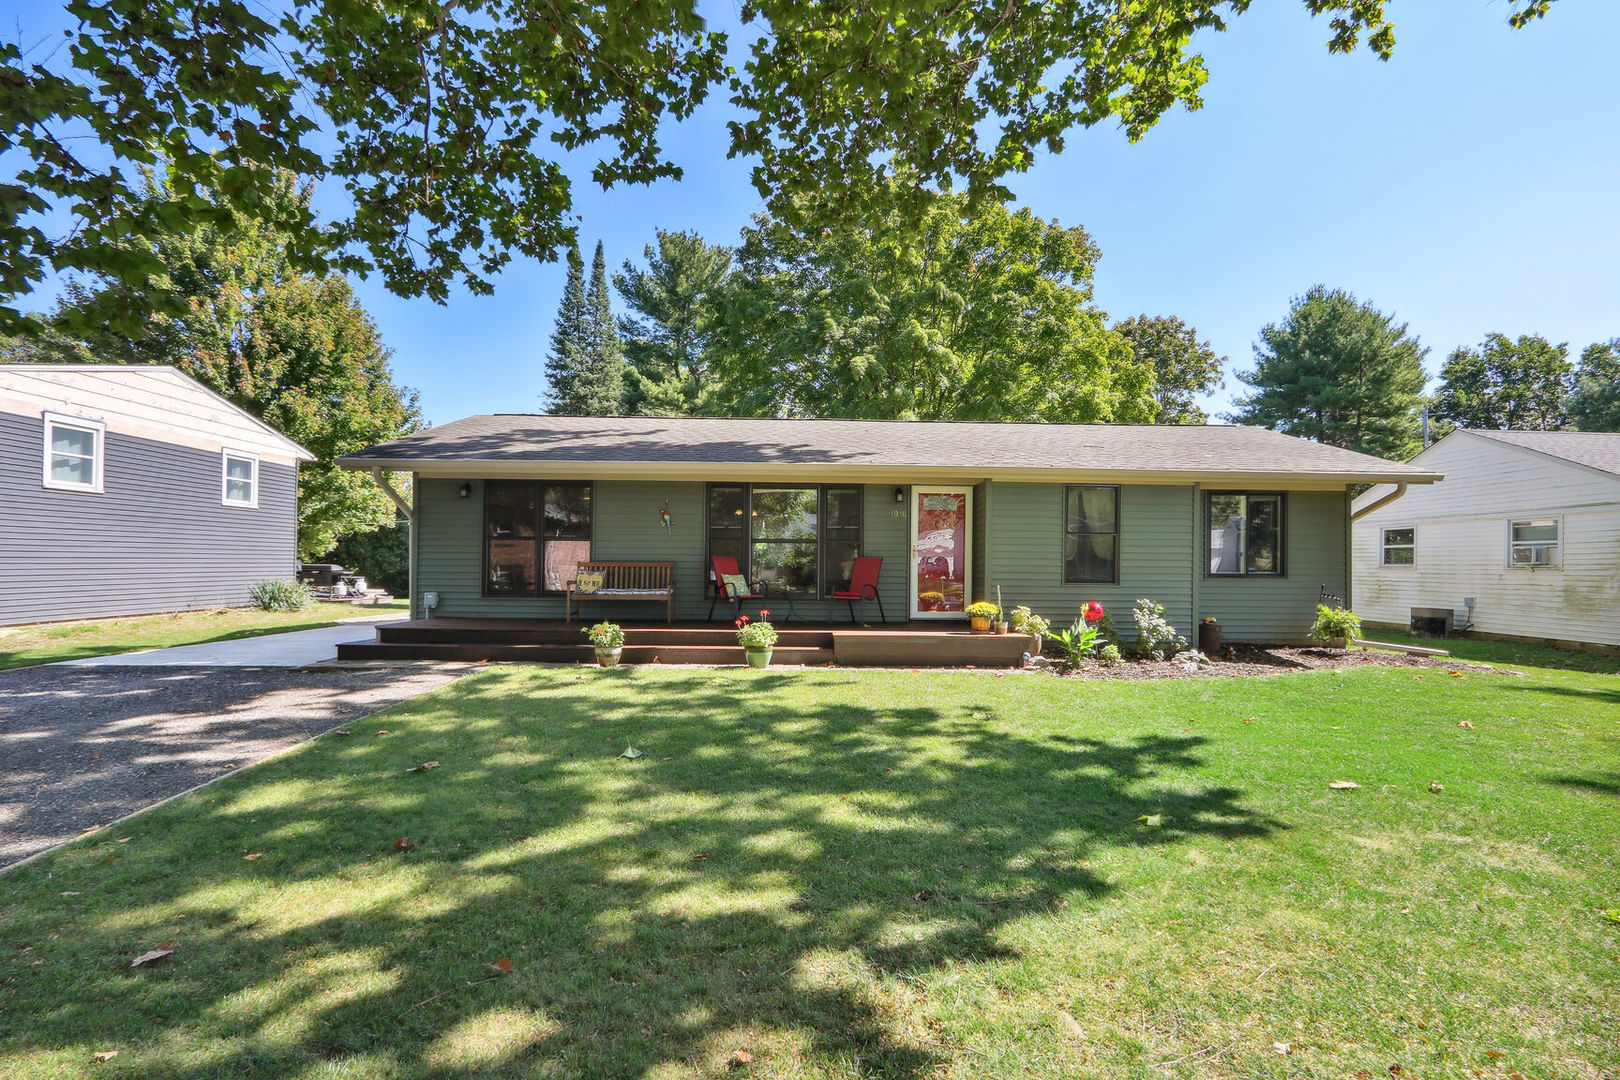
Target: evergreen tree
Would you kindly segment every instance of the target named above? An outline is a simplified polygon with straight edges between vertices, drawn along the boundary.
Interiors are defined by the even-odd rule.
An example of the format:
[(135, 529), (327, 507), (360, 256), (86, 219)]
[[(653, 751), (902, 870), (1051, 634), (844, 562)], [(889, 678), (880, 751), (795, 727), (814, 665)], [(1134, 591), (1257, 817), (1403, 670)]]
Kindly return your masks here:
[(1255, 348), (1257, 367), (1237, 375), (1257, 391), (1237, 401), (1238, 410), (1229, 419), (1379, 456), (1403, 460), (1421, 447), (1415, 413), (1427, 378), (1421, 363), (1426, 351), (1403, 325), (1345, 291), (1318, 285), (1296, 299), (1283, 323), (1266, 325)]
[(550, 412), (561, 415), (583, 415), (579, 387), (581, 375), (588, 363), (589, 345), (589, 323), (583, 277), (583, 266), (577, 244), (572, 244), (567, 254), (568, 271), (545, 366), (548, 387), (545, 399)]
[(627, 362), (626, 411), (654, 415), (702, 415), (710, 410), (708, 345), (717, 298), (730, 273), (732, 250), (724, 245), (709, 245), (696, 232), (657, 231), (657, 245), (644, 248), (645, 270), (627, 260), (612, 280), (631, 312), (619, 320)]
[(587, 365), (576, 385), (581, 415), (614, 415), (623, 412), (625, 388), (625, 364), (622, 347), (612, 308), (603, 244), (599, 241), (594, 254), (591, 280), (586, 300), (587, 316)]
[(1554, 344), (1539, 335), (1521, 335), (1516, 341), (1498, 333), (1490, 333), (1477, 349), (1464, 347), (1452, 351), (1441, 371), (1442, 384), (1435, 397), (1433, 415), (1440, 421), (1467, 428), (1537, 430), (1556, 430), (1567, 425), (1566, 406), (1573, 383), (1573, 370), (1568, 358), (1567, 343)]
[(1568, 411), (1570, 419), (1580, 431), (1620, 432), (1620, 338), (1615, 338), (1605, 343), (1595, 343), (1583, 351), (1580, 366), (1575, 376), (1575, 389), (1570, 398)]

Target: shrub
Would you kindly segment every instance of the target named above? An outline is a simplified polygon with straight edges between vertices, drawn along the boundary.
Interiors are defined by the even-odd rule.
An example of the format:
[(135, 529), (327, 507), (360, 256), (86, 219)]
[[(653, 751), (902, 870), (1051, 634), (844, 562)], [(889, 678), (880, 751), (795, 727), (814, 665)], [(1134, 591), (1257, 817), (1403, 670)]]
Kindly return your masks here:
[(1098, 652), (1098, 660), (1106, 666), (1113, 666), (1122, 662), (1123, 658), (1119, 645), (1110, 643), (1102, 647)]
[(608, 621), (603, 621), (581, 630), (588, 636), (593, 646), (604, 649), (610, 649), (622, 647), (625, 639), (623, 630), (619, 625)]
[(1340, 638), (1350, 639), (1360, 636), (1360, 618), (1350, 610), (1319, 604), (1317, 610), (1317, 617), (1311, 629), (1311, 637), (1317, 640), (1328, 641)]
[(1115, 647), (1117, 651), (1121, 643), (1111, 613), (1105, 612), (1096, 625), (1103, 640)]
[(369, 586), (386, 590), (395, 596), (406, 596), (409, 589), (408, 525), (404, 522), (380, 528), (372, 532), (344, 535), (332, 550), (316, 561), (340, 565), (366, 579)]
[(1165, 607), (1147, 598), (1139, 598), (1133, 613), (1137, 634), (1137, 652), (1144, 657), (1168, 656), (1185, 647), (1187, 643), (1165, 616)]
[(1012, 609), (1010, 616), (1011, 627), (1014, 633), (1033, 635), (1042, 640), (1049, 635), (1050, 621), (1032, 612), (1028, 606), (1019, 606)]
[(308, 607), (315, 601), (311, 590), (301, 582), (289, 579), (262, 579), (251, 584), (248, 593), (250, 604), (262, 610), (271, 612), (298, 611)]

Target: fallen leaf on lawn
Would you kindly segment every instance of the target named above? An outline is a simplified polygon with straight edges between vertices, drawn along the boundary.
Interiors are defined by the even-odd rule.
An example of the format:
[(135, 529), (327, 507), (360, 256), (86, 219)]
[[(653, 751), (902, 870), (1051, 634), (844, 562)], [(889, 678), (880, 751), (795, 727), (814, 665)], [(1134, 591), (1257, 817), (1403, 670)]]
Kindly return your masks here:
[(1601, 911), (1599, 916), (1611, 922), (1620, 923), (1620, 908), (1614, 908)]
[(643, 753), (632, 746), (627, 746), (627, 748), (619, 757), (633, 760), (642, 757)]
[(171, 940), (164, 943), (159, 947), (149, 951), (135, 958), (131, 963), (130, 967), (136, 967), (168, 957), (175, 951), (176, 941)]
[(119, 1050), (107, 1050), (93, 1053), (92, 1057), (95, 1062), (103, 1062), (108, 1061), (118, 1056), (120, 1052)]
[(1159, 813), (1148, 815), (1142, 815), (1135, 819), (1138, 823), (1151, 827), (1157, 827), (1163, 824), (1163, 815)]
[(739, 1049), (733, 1051), (730, 1056), (728, 1064), (730, 1068), (739, 1068), (751, 1064), (756, 1060), (754, 1056), (750, 1051)]
[(253, 852), (245, 855), (243, 857), (245, 861), (255, 861), (262, 857), (262, 852)]
[(1329, 783), (1328, 788), (1335, 790), (1356, 790), (1360, 788), (1359, 783), (1347, 780), (1337, 780)]
[(1429, 792), (1438, 793), (1444, 792), (1445, 786), (1437, 781), (1432, 781), (1429, 787)]
[(441, 767), (439, 762), (435, 760), (421, 763), (421, 764), (407, 769), (406, 772), (430, 771)]
[(338, 736), (348, 736), (352, 735), (352, 731), (347, 729), (338, 729), (333, 733)]
[(1515, 1070), (1508, 1073), (1508, 1080), (1526, 1080), (1523, 1074), (1516, 1070)]
[(1500, 1059), (1506, 1056), (1504, 1052), (1497, 1050), (1487, 1050), (1486, 1055), (1487, 1059), (1495, 1060)]
[(912, 895), (913, 900), (920, 903), (930, 901), (935, 894), (930, 890), (926, 889), (922, 889)]
[(1410, 906), (1401, 908), (1401, 914), (1405, 915), (1411, 913), (1412, 909)]
[(491, 969), (500, 974), (510, 973), (513, 969), (513, 962), (508, 958), (502, 957), (489, 965)]
[(1423, 681), (1426, 676), (1419, 674), (1411, 676), (1415, 681)]
[(90, 760), (100, 760), (103, 756), (98, 752), (93, 752), (90, 756)]
[(1449, 672), (1451, 677), (1458, 678), (1463, 678), (1464, 674), (1462, 672), (1454, 671)]
[(132, 837), (126, 837), (117, 839), (117, 843), (122, 844), (129, 843), (132, 839)]
[(385, 736), (391, 733), (386, 729), (380, 729), (375, 732), (375, 736)]
[(1397, 1076), (1402, 1075), (1405, 1070), (1399, 1063), (1394, 1063), (1389, 1066), (1387, 1071), (1392, 1075)]
[(699, 862), (706, 861), (710, 859), (709, 855), (705, 853), (701, 853), (692, 856), (690, 861)]
[(410, 838), (408, 837), (402, 837), (395, 841), (392, 848), (397, 851), (402, 851), (410, 848)]
[(1291, 1045), (1286, 1042), (1277, 1041), (1272, 1044), (1273, 1051), (1280, 1055), (1286, 1056), (1291, 1052)]
[(1056, 1015), (1062, 1025), (1072, 1037), (1082, 1040), (1086, 1040), (1086, 1033), (1075, 1017), (1065, 1010), (1059, 1010)]
[(1257, 718), (1255, 717), (1249, 717), (1244, 719), (1243, 723), (1247, 724), (1255, 722)]

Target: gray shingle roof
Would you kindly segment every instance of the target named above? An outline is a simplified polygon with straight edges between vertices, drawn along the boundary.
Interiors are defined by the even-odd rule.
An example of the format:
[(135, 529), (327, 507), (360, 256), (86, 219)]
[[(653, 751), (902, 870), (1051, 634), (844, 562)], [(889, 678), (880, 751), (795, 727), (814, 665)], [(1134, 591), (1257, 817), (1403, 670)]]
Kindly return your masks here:
[(723, 466), (865, 471), (917, 469), (989, 475), (1046, 471), (1199, 476), (1258, 475), (1352, 481), (1436, 480), (1437, 473), (1256, 428), (1235, 426), (1097, 425), (709, 418), (572, 417), (526, 414), (476, 415), (372, 447), (341, 459), (349, 468), (388, 467), (445, 473), (452, 468), (538, 466), (639, 465), (654, 473), (678, 467)]
[(1505, 431), (1466, 429), (1469, 434), (1509, 444), (1612, 474), (1620, 476), (1620, 433), (1509, 430)]

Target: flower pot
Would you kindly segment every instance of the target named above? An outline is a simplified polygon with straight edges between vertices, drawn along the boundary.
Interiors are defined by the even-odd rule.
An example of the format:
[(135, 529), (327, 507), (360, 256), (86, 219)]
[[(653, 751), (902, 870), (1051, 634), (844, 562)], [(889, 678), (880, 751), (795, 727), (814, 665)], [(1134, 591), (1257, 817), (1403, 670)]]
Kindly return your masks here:
[(1011, 625), (1009, 621), (1003, 620), (996, 624), (996, 632), (1001, 635), (1006, 635), (1010, 633)]
[(1215, 657), (1219, 654), (1221, 647), (1222, 627), (1217, 623), (1200, 623), (1198, 629), (1198, 650), (1206, 656)]
[(768, 649), (746, 649), (745, 654), (748, 666), (755, 668), (764, 668), (768, 666), (771, 660), (772, 650)]
[(989, 632), (991, 625), (991, 621), (989, 618), (971, 617), (970, 622), (971, 629), (975, 632), (982, 633)]
[(595, 654), (599, 667), (613, 667), (618, 666), (622, 653), (622, 646), (615, 647), (595, 647)]
[(1338, 650), (1344, 650), (1348, 648), (1348, 639), (1345, 635), (1333, 638), (1327, 640), (1327, 647)]

